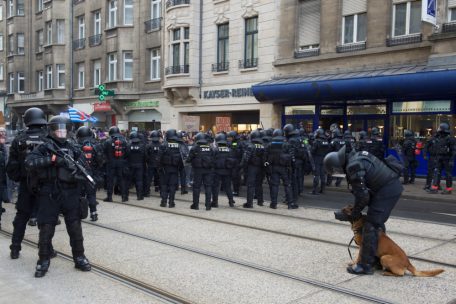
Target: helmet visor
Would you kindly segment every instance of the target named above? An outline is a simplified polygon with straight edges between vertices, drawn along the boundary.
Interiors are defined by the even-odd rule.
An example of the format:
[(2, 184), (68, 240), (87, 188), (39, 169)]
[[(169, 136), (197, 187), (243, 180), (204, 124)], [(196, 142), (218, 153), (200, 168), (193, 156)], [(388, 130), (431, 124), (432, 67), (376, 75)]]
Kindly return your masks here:
[(67, 124), (51, 124), (50, 126), (50, 130), (54, 137), (58, 139), (67, 139), (68, 135), (68, 133), (71, 129), (71, 125)]

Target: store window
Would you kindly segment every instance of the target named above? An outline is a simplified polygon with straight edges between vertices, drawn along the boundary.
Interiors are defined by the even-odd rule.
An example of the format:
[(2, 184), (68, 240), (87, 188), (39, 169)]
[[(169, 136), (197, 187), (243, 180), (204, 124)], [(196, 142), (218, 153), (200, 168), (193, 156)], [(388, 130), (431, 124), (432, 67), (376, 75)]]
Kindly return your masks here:
[(394, 4), (393, 11), (393, 35), (394, 37), (406, 35), (416, 34), (421, 32), (421, 1), (409, 1), (401, 3)]
[(286, 106), (285, 109), (285, 115), (314, 115), (315, 113), (315, 106), (313, 105), (306, 105), (302, 106)]
[(351, 105), (353, 106), (348, 105), (347, 108), (347, 115), (386, 115), (387, 109), (386, 110), (386, 105)]

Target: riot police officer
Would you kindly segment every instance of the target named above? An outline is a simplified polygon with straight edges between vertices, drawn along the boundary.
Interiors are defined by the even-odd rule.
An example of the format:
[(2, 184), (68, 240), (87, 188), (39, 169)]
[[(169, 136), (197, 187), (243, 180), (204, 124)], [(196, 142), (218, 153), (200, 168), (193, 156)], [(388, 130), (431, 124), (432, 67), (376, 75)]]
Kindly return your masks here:
[(367, 151), (353, 152), (346, 154), (346, 149), (344, 145), (338, 152), (332, 152), (327, 155), (324, 160), (325, 170), (329, 173), (342, 173), (346, 172), (346, 177), (352, 188), (352, 192), (355, 197), (355, 202), (351, 216), (351, 220), (356, 220), (361, 217), (363, 209), (368, 206), (367, 216), (363, 228), (363, 234), (361, 256), (359, 263), (347, 268), (348, 272), (354, 274), (373, 274), (372, 267), (376, 259), (377, 246), (378, 242), (378, 235), (381, 230), (385, 231), (385, 223), (388, 219), (392, 211), (400, 197), (403, 189), (399, 179), (400, 174), (392, 170), (383, 162)]
[(359, 151), (368, 151), (372, 150), (371, 145), (372, 147), (372, 141), (368, 136), (366, 131), (360, 131), (359, 134), (359, 139), (356, 146), (356, 150)]
[(416, 146), (416, 141), (411, 130), (405, 130), (404, 135), (405, 139), (402, 145), (403, 158), (404, 162), (404, 177), (403, 184), (414, 184), (416, 169), (418, 165), (418, 160), (417, 162), (415, 154)]
[(232, 172), (233, 168), (236, 167), (237, 161), (236, 156), (234, 152), (228, 145), (227, 139), (225, 134), (220, 133), (216, 135), (215, 140), (216, 145), (214, 148), (214, 180), (212, 194), (212, 207), (218, 208), (218, 197), (221, 184), (228, 198), (229, 206), (234, 207), (235, 202), (233, 198), (232, 188), (231, 184)]
[(250, 134), (250, 140), (245, 149), (240, 165), (246, 170), (247, 174), (247, 202), (242, 206), (245, 208), (253, 208), (253, 202), (254, 196), (256, 196), (258, 205), (262, 207), (264, 202), (263, 199), (262, 179), (263, 175), (264, 155), (264, 146), (262, 141), (260, 132), (256, 130)]
[[(98, 184), (103, 184), (101, 176), (102, 176), (101, 172), (103, 164), (103, 155), (100, 147), (96, 140), (95, 140), (93, 132), (87, 126), (83, 126), (77, 129), (76, 135), (78, 146), (82, 152), (82, 157), (84, 157), (85, 162), (92, 177), (96, 180)], [(87, 199), (90, 211), (90, 215), (91, 221), (97, 221), (98, 219), (96, 195), (96, 187), (93, 187), (88, 181), (84, 181), (83, 186), (82, 192), (82, 196)]]
[(370, 148), (369, 152), (381, 160), (384, 161), (385, 155), (385, 146), (383, 141), (383, 137), (381, 135), (378, 127), (373, 127), (371, 131), (371, 135), (370, 139), (372, 143), (369, 148)]
[(441, 172), (443, 170), (445, 170), (446, 180), (446, 187), (441, 194), (452, 194), (452, 171), (454, 166), (454, 162), (456, 155), (456, 144), (455, 139), (450, 136), (450, 127), (448, 123), (445, 122), (440, 124), (437, 133), (438, 133), (436, 145), (436, 151), (437, 155), (435, 165), (433, 181), (432, 189), (431, 193), (437, 193), (439, 182), (440, 184)]
[(144, 199), (143, 191), (144, 189), (144, 173), (146, 162), (146, 150), (145, 146), (143, 142), (140, 138), (138, 132), (132, 132), (130, 135), (130, 142), (127, 147), (128, 151), (128, 158), (127, 158), (129, 169), (131, 181), (129, 182), (134, 182), (137, 194), (137, 200), (139, 201)]
[[(325, 136), (325, 133), (323, 129), (320, 128), (315, 131), (315, 139), (312, 146), (312, 155), (314, 162), (315, 166), (313, 184), (313, 189), (310, 194), (316, 195), (324, 193), (326, 182), (326, 174), (323, 167), (323, 160), (326, 155), (331, 152), (331, 148), (330, 144), (328, 140)], [(320, 190), (318, 191), (317, 189), (320, 184)]]
[[(184, 195), (188, 193), (187, 188), (187, 177), (185, 167), (185, 163), (183, 163), (183, 164), (179, 169), (179, 178), (181, 190), (181, 195)], [(184, 135), (184, 131), (178, 131), (177, 134), (179, 145), (183, 159), (186, 159), (188, 155), (189, 151), (187, 146), (183, 139)], [(210, 134), (206, 134), (210, 137), (207, 137), (209, 141), (211, 137)]]
[(116, 126), (112, 126), (109, 130), (109, 134), (110, 138), (107, 139), (104, 144), (104, 152), (106, 161), (107, 197), (103, 200), (106, 202), (112, 202), (112, 197), (114, 186), (117, 184), (120, 188), (122, 198), (122, 202), (128, 201), (128, 187), (127, 182), (129, 173), (127, 160), (128, 156), (127, 142), (124, 136), (120, 134), (120, 129)]
[(68, 134), (72, 127), (69, 119), (62, 116), (55, 116), (48, 122), (49, 130), (48, 140), (36, 148), (26, 157), (25, 164), (26, 168), (38, 179), (39, 185), (38, 197), (39, 201), (38, 220), (39, 230), (39, 259), (36, 266), (35, 277), (43, 277), (48, 270), (52, 253), (51, 243), (54, 233), (59, 213), (63, 214), (67, 230), (70, 240), (75, 268), (85, 271), (91, 271), (91, 266), (84, 254), (83, 237), (81, 224), (80, 193), (80, 181), (87, 176), (73, 160), (83, 161), (80, 150), (68, 141)]
[(354, 150), (356, 149), (356, 143), (354, 138), (350, 130), (346, 130), (343, 137), (346, 144), (346, 149), (347, 153), (349, 153)]
[(231, 131), (227, 133), (228, 146), (234, 153), (237, 163), (235, 167), (233, 168), (232, 173), (232, 174), (233, 195), (238, 197), (239, 193), (241, 184), (241, 169), (243, 169), (239, 165), (242, 159), (243, 153), (243, 146), (240, 142), (239, 140), (239, 136), (236, 131)]
[(161, 143), (160, 142), (160, 136), (159, 131), (153, 130), (150, 135), (151, 142), (147, 145), (146, 150), (146, 158), (148, 174), (147, 173), (148, 178), (147, 182), (146, 191), (144, 195), (146, 197), (150, 196), (150, 188), (153, 181), (155, 192), (159, 192), (159, 171), (160, 163), (159, 152)]
[[(331, 151), (338, 151), (342, 148), (341, 147), (346, 145), (346, 143), (340, 130), (339, 129), (335, 129), (333, 133), (333, 138), (330, 143), (331, 149)], [(336, 187), (340, 187), (342, 181), (342, 177), (336, 177), (336, 181), (335, 185)], [(332, 176), (328, 174), (327, 178), (327, 182), (326, 185), (329, 186), (332, 184), (333, 177)]]
[(298, 206), (292, 195), (290, 185), (290, 172), (292, 167), (296, 162), (293, 154), (294, 152), (290, 144), (285, 142), (285, 138), (281, 129), (276, 129), (273, 133), (272, 142), (265, 148), (265, 164), (266, 170), (269, 170), (270, 180), (271, 201), (270, 208), (275, 209), (277, 208), (277, 203), (280, 181), (283, 183), (288, 209), (296, 209)]
[(43, 143), (47, 134), (45, 127), (47, 123), (44, 112), (38, 108), (31, 108), (26, 110), (23, 119), (26, 126), (27, 130), (18, 134), (11, 144), (7, 168), (8, 177), (12, 180), (19, 183), (18, 196), (16, 206), (17, 211), (13, 223), (14, 228), (12, 238), (12, 243), (10, 247), (11, 251), (10, 255), (12, 259), (18, 259), (21, 248), (21, 244), (24, 237), (26, 226), (28, 221), (33, 218), (32, 224), (36, 225), (36, 218), (38, 207), (38, 203), (35, 191), (38, 185), (32, 185), (29, 181), (29, 176), (24, 165), (26, 156), (34, 150), (34, 148)]
[[(5, 189), (7, 181), (6, 170), (6, 161), (7, 157), (6, 149), (4, 144), (4, 140), (3, 143), (0, 139), (0, 189), (1, 193), (5, 193), (3, 192)], [(5, 210), (2, 206), (3, 199), (0, 198), (0, 230), (1, 228), (1, 218), (2, 214)]]
[(292, 124), (288, 124), (283, 127), (284, 136), (285, 134), (287, 141), (291, 147), (293, 155), (294, 155), (295, 161), (292, 167), (291, 174), (291, 186), (293, 198), (295, 202), (298, 200), (298, 196), (300, 192), (300, 188), (299, 184), (303, 179), (304, 172), (303, 171), (304, 167), (305, 155), (305, 150), (302, 144), (300, 135), (299, 134), (299, 130), (295, 129)]
[(160, 167), (159, 171), (160, 175), (160, 190), (161, 200), (160, 207), (166, 207), (168, 203), (169, 208), (175, 208), (175, 194), (178, 184), (178, 172), (180, 167), (183, 166), (183, 159), (180, 148), (179, 140), (175, 129), (170, 129), (166, 131), (166, 138), (160, 147), (159, 155), (160, 163)]
[(204, 133), (198, 133), (195, 137), (195, 144), (190, 151), (186, 161), (192, 165), (193, 179), (193, 204), (191, 205), (191, 209), (199, 210), (199, 201), (201, 186), (204, 185), (205, 191), (205, 204), (207, 212), (212, 209), (211, 199), (213, 182), (213, 174), (212, 170), (214, 165), (214, 153), (210, 146), (207, 137)]
[(432, 181), (435, 167), (436, 167), (437, 149), (436, 151), (437, 143), (437, 139), (436, 135), (433, 135), (428, 138), (424, 147), (423, 154), (423, 158), (428, 161), (427, 162), (427, 168), (426, 183), (424, 189), (424, 190), (429, 191), (431, 190)]

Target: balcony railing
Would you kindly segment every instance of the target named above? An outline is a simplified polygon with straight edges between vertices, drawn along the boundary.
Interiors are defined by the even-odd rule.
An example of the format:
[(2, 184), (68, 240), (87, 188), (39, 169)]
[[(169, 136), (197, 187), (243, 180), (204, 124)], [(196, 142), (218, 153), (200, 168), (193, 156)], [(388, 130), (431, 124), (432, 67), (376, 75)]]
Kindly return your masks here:
[(336, 46), (336, 52), (339, 53), (351, 52), (355, 51), (364, 50), (366, 49), (366, 42), (359, 42), (357, 43), (353, 43), (341, 45)]
[(220, 63), (212, 64), (212, 72), (219, 72), (228, 71), (229, 69), (229, 62), (218, 62)]
[(82, 2), (84, 2), (84, 0), (73, 0), (73, 5), (76, 5)]
[(85, 38), (81, 38), (83, 39), (78, 39), (73, 41), (73, 50), (75, 50), (84, 49), (85, 47)]
[(170, 0), (166, 1), (166, 7), (167, 9), (171, 7), (179, 5), (190, 4), (190, 0)]
[(145, 22), (145, 32), (147, 32), (156, 31), (161, 29), (161, 22), (162, 18), (160, 17), (161, 18), (157, 18), (149, 20)]
[(165, 73), (166, 75), (181, 74), (185, 74), (189, 73), (189, 65), (183, 65), (179, 66), (172, 66), (168, 67), (165, 69)]
[(451, 22), (453, 23), (444, 23), (442, 26), (442, 33), (456, 32), (456, 22)]
[(308, 57), (319, 56), (320, 54), (320, 48), (311, 48), (313, 49), (308, 49), (296, 51), (294, 53), (294, 58), (304, 58)]
[(243, 69), (254, 68), (258, 66), (258, 58), (250, 58), (252, 59), (239, 60), (239, 68)]
[(397, 37), (389, 38), (386, 40), (386, 44), (388, 47), (406, 44), (418, 43), (422, 42), (422, 35), (421, 33), (419, 34), (414, 34), (405, 36), (401, 36)]
[(102, 34), (99, 34), (91, 36), (89, 38), (89, 46), (92, 47), (100, 45), (102, 40), (101, 41), (102, 37)]

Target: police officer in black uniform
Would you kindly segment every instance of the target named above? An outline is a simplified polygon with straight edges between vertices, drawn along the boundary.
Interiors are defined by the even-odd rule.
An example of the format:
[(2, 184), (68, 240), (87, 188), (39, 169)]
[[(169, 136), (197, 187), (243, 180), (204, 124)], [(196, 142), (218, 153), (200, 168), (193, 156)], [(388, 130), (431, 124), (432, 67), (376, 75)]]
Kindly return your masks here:
[(153, 130), (150, 135), (151, 142), (147, 145), (146, 150), (146, 158), (148, 174), (147, 173), (148, 178), (147, 182), (146, 191), (144, 195), (146, 197), (150, 197), (150, 189), (153, 181), (155, 192), (159, 192), (159, 174), (160, 160), (159, 156), (160, 146), (161, 145), (160, 140), (160, 134), (157, 130)]
[(418, 160), (417, 162), (415, 154), (416, 146), (416, 141), (411, 130), (405, 130), (404, 135), (405, 139), (402, 145), (403, 158), (404, 162), (404, 171), (403, 175), (404, 177), (403, 184), (414, 184), (415, 179), (416, 169), (418, 165)]
[(103, 150), (105, 155), (106, 162), (107, 196), (104, 200), (106, 202), (112, 202), (112, 196), (114, 187), (117, 183), (120, 187), (122, 202), (128, 201), (128, 187), (127, 182), (129, 173), (127, 160), (128, 156), (127, 142), (124, 136), (120, 134), (120, 129), (116, 126), (112, 126), (109, 131), (109, 138), (105, 141)]
[[(0, 190), (2, 194), (5, 189), (7, 180), (6, 171), (6, 149), (4, 143), (0, 143)], [(2, 214), (5, 210), (2, 206), (3, 199), (0, 199), (0, 230), (1, 228), (1, 218)]]
[(206, 133), (198, 133), (195, 137), (195, 144), (190, 151), (186, 161), (192, 165), (193, 179), (193, 204), (191, 205), (191, 209), (199, 210), (199, 202), (201, 187), (204, 184), (205, 192), (205, 205), (207, 211), (211, 210), (212, 205), (211, 200), (213, 181), (214, 152), (210, 146)]
[(436, 166), (437, 152), (436, 148), (437, 146), (437, 139), (436, 135), (433, 135), (428, 138), (424, 147), (423, 154), (423, 158), (428, 161), (427, 162), (427, 168), (426, 183), (424, 189), (424, 190), (429, 191), (431, 190), (432, 181), (434, 173), (434, 170)]
[(295, 129), (292, 124), (288, 124), (283, 127), (283, 131), (289, 144), (291, 149), (293, 150), (292, 154), (294, 155), (295, 161), (292, 167), (291, 174), (291, 185), (293, 200), (295, 202), (297, 202), (300, 191), (300, 187), (299, 185), (302, 179), (305, 158), (305, 151), (301, 141), (301, 138), (299, 134), (299, 130)]
[(356, 146), (356, 150), (359, 151), (368, 151), (372, 150), (372, 141), (368, 136), (366, 131), (360, 131), (359, 134), (359, 139)]
[(250, 133), (250, 140), (246, 147), (240, 164), (243, 169), (247, 171), (247, 202), (242, 206), (245, 208), (253, 208), (253, 200), (256, 195), (258, 205), (262, 207), (264, 203), (263, 198), (262, 179), (263, 175), (264, 159), (264, 147), (260, 132), (257, 130)]
[(381, 135), (378, 127), (373, 127), (371, 131), (371, 135), (370, 139), (372, 142), (369, 152), (381, 160), (384, 161), (385, 155), (385, 146), (384, 144), (382, 135)]
[[(341, 147), (346, 145), (346, 143), (344, 139), (343, 140), (343, 135), (339, 129), (337, 127), (332, 134), (333, 138), (330, 143), (331, 149), (331, 151), (338, 151), (342, 148)], [(331, 186), (333, 178), (330, 174), (328, 174), (327, 179), (326, 186)], [(336, 177), (336, 181), (335, 185), (336, 187), (340, 187), (342, 181), (342, 177)]]
[(38, 194), (39, 206), (38, 214), (39, 236), (39, 258), (36, 268), (35, 277), (43, 277), (48, 270), (53, 249), (51, 244), (59, 214), (63, 214), (70, 241), (75, 268), (85, 271), (91, 271), (90, 263), (84, 255), (83, 236), (81, 222), (80, 191), (81, 180), (84, 180), (83, 174), (70, 159), (71, 158), (84, 164), (80, 150), (68, 141), (68, 134), (72, 126), (68, 118), (61, 116), (55, 116), (48, 122), (49, 130), (48, 140), (36, 148), (26, 157), (25, 166), (39, 181), (39, 190)]
[[(103, 184), (101, 171), (103, 166), (103, 154), (101, 148), (95, 139), (92, 130), (85, 126), (83, 126), (77, 129), (76, 135), (78, 146), (82, 152), (82, 156), (87, 164), (88, 170), (93, 178), (97, 181), (97, 185), (101, 185)], [(88, 181), (84, 181), (83, 185), (82, 196), (87, 199), (90, 212), (91, 221), (97, 221), (98, 219), (96, 195), (96, 187), (93, 187)]]
[(134, 182), (137, 194), (137, 200), (143, 200), (144, 198), (143, 192), (144, 188), (144, 172), (146, 164), (146, 148), (144, 144), (143, 140), (141, 140), (137, 132), (132, 132), (129, 137), (130, 141), (128, 145), (128, 162), (131, 181), (130, 179), (131, 184)]
[(237, 163), (235, 167), (233, 168), (232, 173), (233, 196), (238, 196), (239, 194), (241, 183), (241, 173), (242, 169), (239, 165), (242, 159), (243, 153), (243, 146), (240, 142), (238, 133), (235, 131), (230, 131), (227, 135), (228, 142), (228, 146), (234, 153)]
[(346, 150), (344, 145), (338, 152), (332, 152), (327, 155), (324, 160), (325, 170), (329, 173), (345, 173), (348, 181), (352, 188), (352, 192), (355, 197), (355, 202), (351, 216), (351, 220), (357, 220), (362, 214), (363, 209), (368, 206), (366, 221), (363, 227), (363, 235), (361, 255), (361, 259), (359, 263), (347, 268), (348, 272), (354, 274), (373, 274), (372, 267), (376, 260), (376, 256), (378, 240), (378, 235), (381, 230), (385, 231), (385, 224), (401, 195), (403, 188), (399, 179), (399, 174), (391, 169), (384, 163), (367, 151), (353, 152), (346, 154)]
[(446, 188), (442, 192), (442, 194), (452, 194), (452, 171), (454, 166), (454, 162), (456, 155), (456, 144), (455, 139), (450, 136), (450, 127), (448, 123), (445, 122), (440, 124), (437, 133), (436, 151), (437, 155), (436, 159), (434, 172), (433, 183), (431, 190), (431, 193), (437, 193), (439, 187), (441, 175), (441, 171), (445, 169), (446, 181)]
[(212, 207), (218, 208), (218, 197), (221, 184), (228, 198), (229, 204), (230, 207), (234, 207), (235, 202), (233, 198), (232, 186), (231, 185), (232, 171), (235, 166), (236, 168), (237, 161), (236, 156), (234, 152), (228, 145), (227, 139), (225, 133), (220, 133), (215, 136), (214, 159), (214, 181), (212, 189)]
[(174, 129), (170, 129), (166, 131), (165, 140), (160, 147), (159, 155), (160, 163), (159, 174), (160, 172), (160, 190), (161, 200), (160, 207), (166, 207), (168, 203), (169, 208), (175, 208), (175, 195), (178, 184), (178, 172), (180, 167), (183, 166), (183, 157), (181, 153), (179, 141), (176, 130)]
[[(184, 195), (188, 193), (187, 186), (187, 177), (185, 168), (185, 164), (184, 161), (182, 165), (179, 169), (179, 179), (181, 191), (181, 195)], [(188, 157), (189, 151), (188, 147), (184, 140), (184, 132), (182, 131), (178, 131), (177, 133), (177, 137), (179, 142), (179, 146), (184, 160)], [(207, 137), (208, 141), (211, 141), (212, 139), (211, 135), (207, 133)]]
[[(314, 162), (315, 166), (313, 184), (313, 189), (310, 194), (316, 195), (324, 193), (326, 182), (326, 174), (324, 170), (323, 164), (323, 160), (326, 155), (331, 152), (331, 148), (329, 140), (325, 137), (325, 133), (323, 129), (320, 128), (315, 131), (315, 139), (312, 146), (312, 155)], [(320, 184), (320, 189), (318, 192), (318, 187)]]
[(44, 112), (38, 108), (31, 108), (25, 111), (23, 119), (26, 126), (27, 130), (18, 134), (11, 144), (7, 168), (8, 177), (15, 182), (19, 182), (18, 195), (16, 206), (17, 211), (13, 223), (14, 228), (12, 238), (12, 243), (10, 247), (11, 251), (10, 255), (13, 260), (18, 258), (27, 223), (33, 217), (33, 224), (36, 225), (36, 218), (38, 207), (38, 203), (35, 191), (38, 185), (32, 185), (29, 178), (30, 176), (27, 172), (24, 164), (26, 156), (34, 150), (34, 148), (43, 143), (47, 134), (45, 127), (47, 123)]
[(354, 138), (350, 130), (346, 130), (343, 137), (346, 144), (346, 149), (347, 153), (349, 153), (354, 150), (356, 149), (356, 143)]
[(294, 151), (290, 144), (286, 142), (282, 129), (276, 129), (273, 133), (272, 142), (265, 148), (265, 164), (266, 170), (269, 170), (270, 179), (271, 201), (270, 208), (275, 209), (277, 208), (277, 203), (280, 181), (283, 183), (288, 209), (296, 209), (298, 206), (291, 192), (290, 183), (290, 172), (292, 167), (296, 162), (294, 156)]

